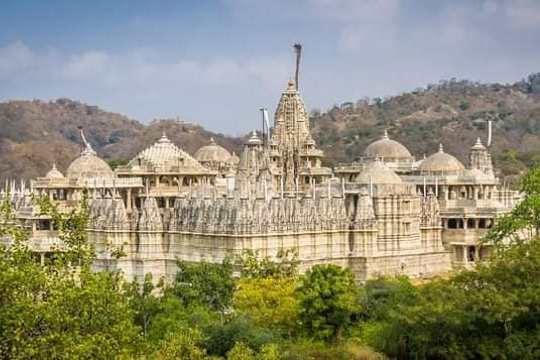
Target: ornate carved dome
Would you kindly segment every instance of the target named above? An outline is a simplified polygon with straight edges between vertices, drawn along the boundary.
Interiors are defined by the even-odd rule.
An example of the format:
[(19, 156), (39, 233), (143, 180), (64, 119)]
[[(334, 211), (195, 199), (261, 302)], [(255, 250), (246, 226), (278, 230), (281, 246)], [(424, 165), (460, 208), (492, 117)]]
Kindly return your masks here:
[(458, 174), (463, 172), (465, 168), (461, 162), (453, 156), (444, 152), (442, 144), (440, 144), (439, 150), (437, 153), (433, 154), (421, 162), (419, 169), (422, 173), (430, 173), (453, 174)]
[(83, 154), (73, 161), (69, 166), (67, 170), (67, 176), (70, 178), (89, 178), (112, 177), (114, 176), (113, 172), (109, 165), (103, 160), (95, 155), (91, 154)]
[(388, 167), (381, 161), (376, 160), (367, 164), (365, 167), (356, 179), (356, 182), (362, 184), (367, 184), (371, 183), (376, 184), (401, 184), (402, 182), (401, 178), (392, 170)]
[(368, 158), (379, 158), (391, 160), (399, 160), (412, 159), (412, 155), (405, 146), (398, 142), (389, 138), (386, 129), (384, 135), (381, 139), (374, 142), (367, 146), (364, 152), (364, 156)]
[(205, 172), (209, 171), (205, 168), (196, 160), (187, 153), (179, 148), (169, 140), (165, 134), (154, 144), (148, 148), (142, 151), (127, 164), (132, 169), (145, 168), (158, 169), (165, 172), (191, 171), (198, 172)]
[(202, 163), (208, 162), (219, 163), (225, 163), (229, 161), (232, 155), (224, 148), (216, 143), (212, 137), (210, 140), (210, 144), (202, 147), (195, 153), (195, 159)]
[(53, 163), (53, 166), (51, 170), (46, 174), (45, 178), (52, 179), (63, 179), (64, 177), (64, 175), (57, 169), (56, 164), (57, 163)]
[(113, 177), (114, 173), (110, 167), (105, 161), (98, 157), (96, 153), (86, 139), (81, 130), (81, 136), (86, 148), (80, 153), (82, 154), (70, 164), (67, 170), (67, 178), (92, 178)]

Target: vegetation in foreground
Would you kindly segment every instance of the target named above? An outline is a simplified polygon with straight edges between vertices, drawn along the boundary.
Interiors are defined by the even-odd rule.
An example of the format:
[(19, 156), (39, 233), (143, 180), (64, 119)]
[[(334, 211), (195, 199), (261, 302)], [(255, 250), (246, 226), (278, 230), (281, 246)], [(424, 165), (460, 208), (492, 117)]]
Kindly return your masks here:
[[(333, 265), (316, 266), (302, 276), (298, 274), (295, 253), (283, 252), (276, 262), (249, 252), (220, 264), (180, 262), (176, 279), (170, 285), (155, 284), (149, 275), (141, 283), (126, 283), (118, 272), (91, 272), (94, 251), (85, 239), (87, 210), (84, 202), (75, 210), (67, 214), (60, 213), (46, 200), (41, 200), (43, 211), (52, 216), (66, 245), (64, 250), (41, 266), (28, 249), (24, 230), (15, 226), (10, 206), (2, 204), (0, 234), (15, 239), (14, 246), (0, 248), (0, 358), (11, 359), (230, 359), (471, 359), (535, 359), (540, 358), (540, 218), (540, 167), (530, 171), (521, 181), (525, 199), (512, 213), (502, 218), (486, 238), (497, 246), (493, 259), (478, 266), (476, 271), (466, 271), (416, 287), (405, 277), (373, 279), (360, 286), (355, 285), (350, 271)], [(240, 277), (233, 278), (233, 269), (239, 269)]]

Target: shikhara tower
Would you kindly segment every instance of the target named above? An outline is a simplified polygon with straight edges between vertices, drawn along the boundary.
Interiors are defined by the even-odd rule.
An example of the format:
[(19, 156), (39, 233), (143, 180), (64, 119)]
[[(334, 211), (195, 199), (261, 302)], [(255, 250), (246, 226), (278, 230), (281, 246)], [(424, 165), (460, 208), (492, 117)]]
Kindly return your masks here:
[(316, 174), (310, 170), (313, 168), (321, 168), (321, 159), (323, 156), (323, 152), (315, 148), (315, 143), (310, 133), (309, 126), (309, 118), (303, 102), (295, 85), (294, 81), (290, 80), (287, 89), (283, 92), (275, 113), (274, 126), (270, 144), (272, 162), (278, 169), (282, 177), (285, 191), (293, 191), (299, 187), (301, 181), (303, 185), (311, 183), (312, 179), (317, 183), (321, 183), (321, 177), (324, 173)]

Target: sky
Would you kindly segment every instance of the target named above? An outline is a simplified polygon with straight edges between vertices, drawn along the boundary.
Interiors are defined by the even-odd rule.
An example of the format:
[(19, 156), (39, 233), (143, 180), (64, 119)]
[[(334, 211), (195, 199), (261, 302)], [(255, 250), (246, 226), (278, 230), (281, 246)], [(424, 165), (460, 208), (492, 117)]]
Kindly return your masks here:
[(336, 104), (368, 97), (390, 96), (453, 77), (485, 82), (514, 82), (533, 72), (540, 72), (540, 0), (181, 0), (100, 0), (86, 1), (64, 0), (0, 0), (0, 100), (31, 99), (51, 100), (66, 97), (126, 115), (145, 123), (157, 118), (177, 118), (198, 123), (211, 130), (237, 136), (260, 125), (259, 107), (266, 107), (273, 113), (281, 93), (294, 73), (293, 43), (299, 42), (304, 46), (300, 71), (300, 90), (308, 108), (324, 110)]

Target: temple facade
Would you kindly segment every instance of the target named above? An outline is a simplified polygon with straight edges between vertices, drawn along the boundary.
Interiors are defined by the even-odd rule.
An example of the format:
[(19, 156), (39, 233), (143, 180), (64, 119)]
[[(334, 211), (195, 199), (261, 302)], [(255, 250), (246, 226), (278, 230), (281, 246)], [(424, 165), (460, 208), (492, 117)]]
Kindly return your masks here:
[[(430, 277), (445, 273), (456, 267), (468, 267), (489, 254), (489, 245), (480, 245), (479, 240), (500, 214), (510, 211), (517, 198), (515, 193), (501, 187), (494, 173), (489, 151), (479, 140), (471, 147), (470, 162), (466, 167), (441, 147), (439, 151), (418, 162), (402, 144), (390, 139), (388, 134), (367, 147), (360, 162), (327, 168), (322, 165), (323, 154), (311, 136), (307, 112), (295, 83), (291, 80), (283, 92), (275, 112), (273, 130), (267, 142), (255, 132), (247, 139), (240, 155), (232, 154), (212, 140), (192, 156), (168, 139), (166, 133), (147, 149), (143, 149), (126, 165), (113, 170), (98, 156), (81, 132), (84, 149), (63, 174), (55, 165), (44, 177), (32, 180), (30, 187), (8, 184), (1, 195), (11, 201), (21, 222), (31, 231), (32, 250), (43, 257), (61, 248), (54, 225), (48, 218), (41, 216), (32, 199), (33, 194), (51, 197), (63, 210), (73, 208), (87, 193), (90, 212), (88, 239), (95, 247), (97, 255), (96, 269), (119, 269), (130, 279), (142, 279), (146, 273), (152, 273), (154, 279), (175, 277), (177, 260), (219, 262), (248, 250), (263, 256), (275, 257), (281, 249), (292, 249), (297, 252), (302, 272), (314, 265), (330, 263), (350, 268), (359, 282), (380, 275), (407, 275), (411, 277)], [(112, 254), (120, 248), (125, 256), (118, 258)]]

